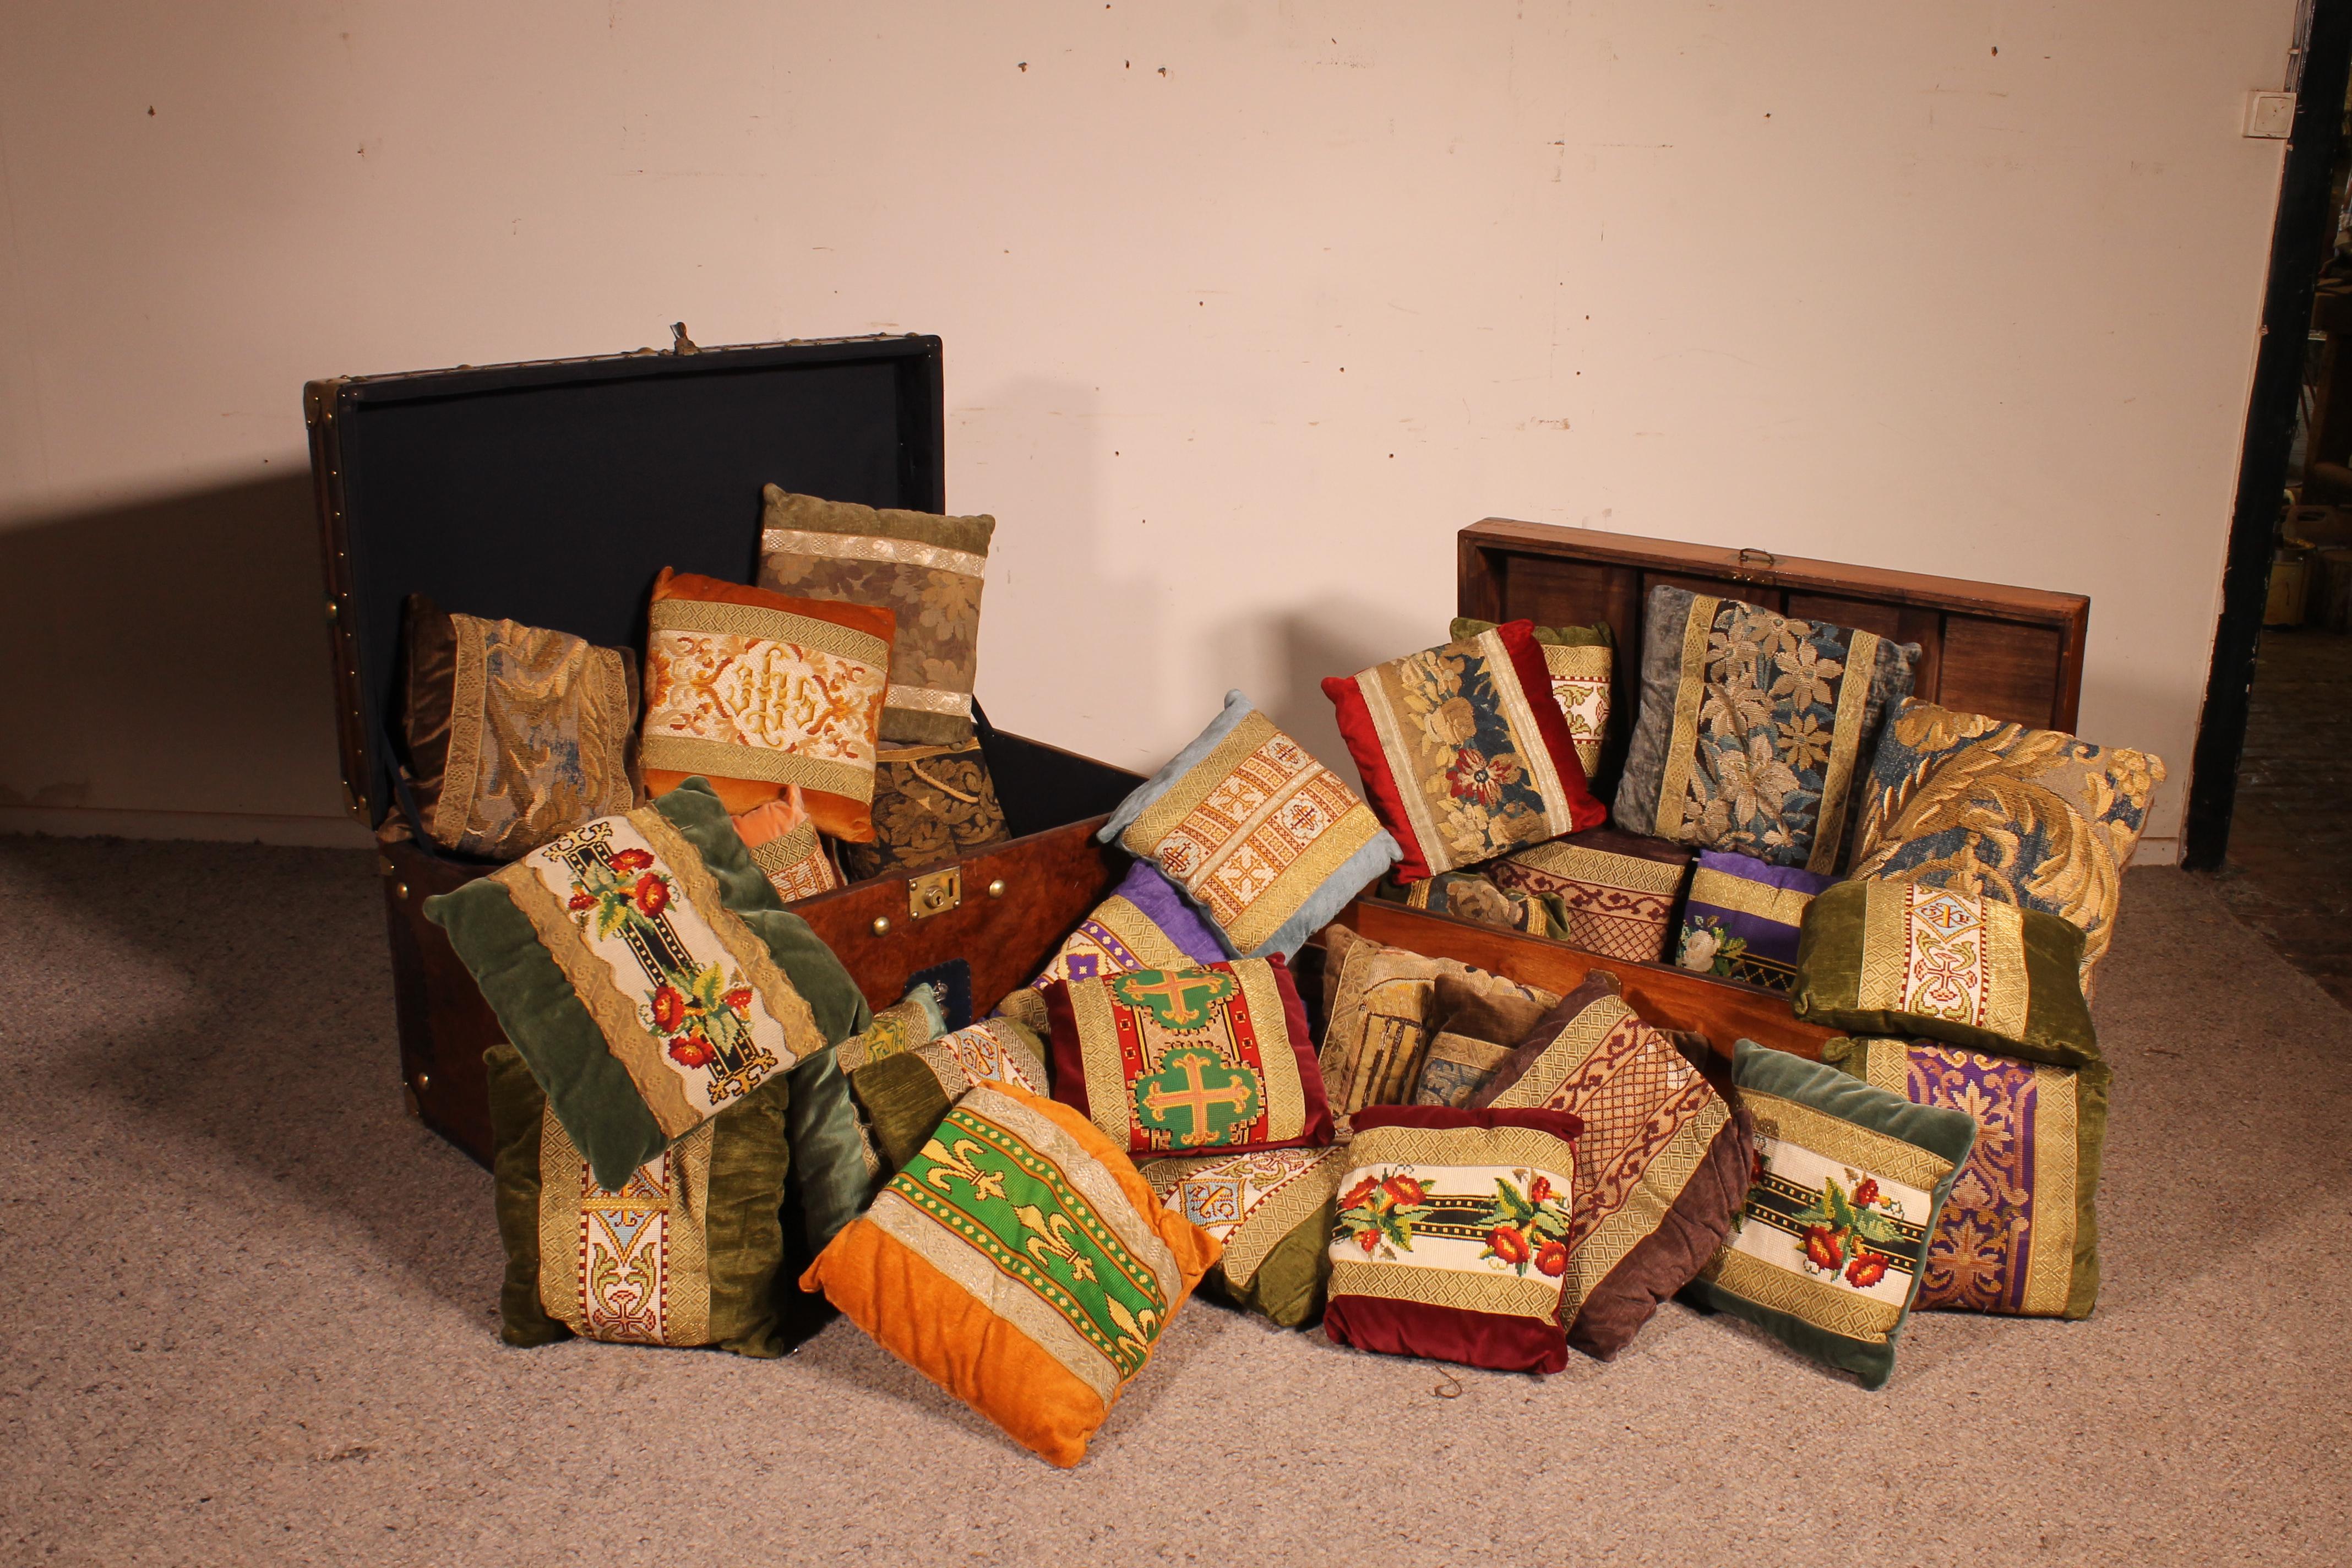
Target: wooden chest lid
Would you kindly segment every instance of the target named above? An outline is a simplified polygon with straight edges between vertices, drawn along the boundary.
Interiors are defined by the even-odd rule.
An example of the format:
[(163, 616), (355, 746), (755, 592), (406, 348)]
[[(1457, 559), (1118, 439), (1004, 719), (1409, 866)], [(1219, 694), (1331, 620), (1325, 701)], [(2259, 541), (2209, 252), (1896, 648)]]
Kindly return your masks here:
[(329, 594), (343, 774), (353, 811), (373, 825), (391, 809), (388, 724), (397, 721), (398, 646), (404, 600), (421, 592), (446, 610), (560, 629), (607, 647), (641, 647), (646, 595), (662, 566), (749, 583), (756, 559), (763, 484), (880, 507), (944, 510), (941, 343), (935, 336), (895, 336), (634, 354), (312, 382), (304, 389)]
[(1650, 590), (1661, 584), (1755, 604), (1780, 614), (1869, 631), (1923, 649), (1915, 669), (1915, 695), (1954, 709), (2070, 732), (2076, 729), (2089, 600), (2084, 595), (1783, 556), (1756, 549), (1728, 550), (1608, 532), (1490, 518), (1459, 531), (1459, 614), (1494, 621), (1527, 618), (1542, 626), (1610, 625), (1619, 651), (1612, 682), (1611, 734), (1598, 780), (1612, 782), (1638, 707), (1643, 616)]

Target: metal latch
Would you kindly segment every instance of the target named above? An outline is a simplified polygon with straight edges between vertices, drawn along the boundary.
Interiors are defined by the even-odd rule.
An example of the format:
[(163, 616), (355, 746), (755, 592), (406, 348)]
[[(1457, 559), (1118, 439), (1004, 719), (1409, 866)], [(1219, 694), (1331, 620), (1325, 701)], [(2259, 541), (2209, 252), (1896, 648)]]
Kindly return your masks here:
[(960, 867), (950, 866), (917, 875), (908, 883), (909, 911), (911, 918), (921, 919), (955, 909), (961, 902), (961, 887)]

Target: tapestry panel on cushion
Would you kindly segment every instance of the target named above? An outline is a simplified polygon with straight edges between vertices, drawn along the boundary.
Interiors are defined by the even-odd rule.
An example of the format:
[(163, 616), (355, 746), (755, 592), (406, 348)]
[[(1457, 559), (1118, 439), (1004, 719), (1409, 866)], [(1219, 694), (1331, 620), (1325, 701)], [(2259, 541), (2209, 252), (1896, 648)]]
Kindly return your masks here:
[(879, 751), (872, 816), (876, 837), (870, 844), (843, 845), (840, 854), (845, 871), (856, 880), (907, 873), (958, 860), (971, 852), (1011, 837), (984, 757), (976, 740), (953, 746), (909, 747), (886, 745)]
[[(1606, 622), (1592, 626), (1534, 627), (1533, 632), (1549, 675), (1553, 694), (1563, 711), (1580, 761), (1589, 779), (1596, 774), (1607, 732), (1614, 649), (1612, 630)], [(1451, 623), (1448, 635), (1452, 642), (1463, 642), (1494, 629), (1496, 624), (1459, 616)]]
[(1164, 1159), (1144, 1165), (1140, 1172), (1171, 1209), (1220, 1241), (1224, 1252), (1202, 1283), (1208, 1292), (1287, 1327), (1305, 1326), (1320, 1314), (1329, 1268), (1328, 1243), (1335, 1220), (1335, 1194), (1349, 1160), (1344, 1146)]
[(1503, 858), (1484, 868), (1500, 889), (1540, 899), (1550, 913), (1551, 935), (1586, 951), (1635, 962), (1657, 962), (1664, 952), (1674, 910), (1692, 859), (1688, 847), (1607, 827), (1597, 827)]
[(1683, 914), (1676, 962), (1681, 967), (1787, 992), (1792, 989), (1803, 911), (1814, 896), (1834, 884), (1836, 879), (1794, 867), (1775, 866), (1745, 855), (1707, 849), (1699, 855)]
[(1441, 977), (1454, 976), (1467, 989), (1518, 1000), (1538, 999), (1548, 1007), (1558, 997), (1450, 959), (1434, 959), (1361, 938), (1347, 927), (1334, 925), (1327, 934), (1324, 975), (1325, 1031), (1318, 1059), (1325, 1089), (1336, 1116), (1344, 1119), (1368, 1105), (1405, 1103), (1413, 1097), (1433, 1028), (1434, 985)]
[(754, 861), (785, 905), (842, 887), (843, 881), (822, 838), (800, 805), (796, 786), (791, 801), (772, 801), (731, 819)]

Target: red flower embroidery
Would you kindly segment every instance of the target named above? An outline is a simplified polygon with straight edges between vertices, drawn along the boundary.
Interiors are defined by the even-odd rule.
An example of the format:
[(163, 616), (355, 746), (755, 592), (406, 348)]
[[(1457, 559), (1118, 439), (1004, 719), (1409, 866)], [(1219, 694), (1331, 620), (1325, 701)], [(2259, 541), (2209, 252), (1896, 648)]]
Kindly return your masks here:
[(1531, 1180), (1527, 1195), (1529, 1204), (1539, 1205), (1549, 1199), (1552, 1189), (1547, 1175), (1538, 1174)]
[(1399, 1205), (1414, 1205), (1422, 1204), (1425, 1198), (1425, 1188), (1416, 1178), (1402, 1173), (1390, 1175), (1381, 1184), (1383, 1189)]
[(1515, 764), (1501, 759), (1490, 760), (1474, 749), (1465, 746), (1458, 751), (1455, 761), (1445, 772), (1450, 793), (1455, 799), (1475, 800), (1490, 808), (1499, 803), (1504, 790), (1517, 781), (1521, 772)]
[(654, 864), (654, 857), (649, 851), (640, 848), (630, 848), (614, 855), (611, 863), (615, 870), (625, 875), (644, 871)]
[(1556, 1239), (1546, 1243), (1536, 1254), (1535, 1268), (1544, 1276), (1556, 1278), (1563, 1274), (1568, 1265), (1569, 1251), (1564, 1243)]
[(1488, 1245), (1492, 1252), (1506, 1262), (1515, 1267), (1528, 1260), (1530, 1256), (1530, 1249), (1527, 1237), (1519, 1230), (1507, 1226), (1498, 1226), (1490, 1232)]
[(1342, 1198), (1339, 1205), (1341, 1209), (1352, 1209), (1364, 1202), (1378, 1189), (1379, 1184), (1375, 1179), (1368, 1177), (1361, 1181)]
[(670, 901), (670, 886), (667, 879), (655, 873), (649, 872), (639, 878), (633, 890), (634, 899), (639, 910), (648, 917), (658, 916)]
[(1885, 1256), (1858, 1247), (1846, 1268), (1845, 1277), (1849, 1284), (1859, 1289), (1871, 1287), (1885, 1276), (1890, 1262)]
[(1816, 1268), (1834, 1273), (1845, 1260), (1841, 1237), (1827, 1225), (1816, 1225), (1807, 1228), (1803, 1237), (1805, 1250), (1809, 1262)]
[(708, 1041), (699, 1036), (681, 1036), (669, 1040), (667, 1053), (681, 1065), (690, 1068), (705, 1067), (715, 1059), (715, 1052)]
[(569, 899), (567, 908), (573, 912), (593, 909), (596, 906), (597, 900), (594, 896), (583, 890), (574, 892)]
[(726, 993), (722, 999), (725, 1005), (739, 1012), (748, 1008), (752, 999), (752, 992), (747, 987), (738, 987)]
[(1872, 1177), (1865, 1177), (1854, 1188), (1850, 1200), (1856, 1208), (1869, 1208), (1879, 1201), (1880, 1194), (1877, 1182)]
[(656, 990), (651, 999), (651, 1008), (656, 1027), (666, 1032), (676, 1028), (685, 1016), (686, 1003), (683, 994), (673, 987), (664, 984)]
[(1358, 1235), (1357, 1239), (1362, 1249), (1369, 1255), (1375, 1251), (1381, 1239), (1381, 1233), (1376, 1229), (1367, 1229)]

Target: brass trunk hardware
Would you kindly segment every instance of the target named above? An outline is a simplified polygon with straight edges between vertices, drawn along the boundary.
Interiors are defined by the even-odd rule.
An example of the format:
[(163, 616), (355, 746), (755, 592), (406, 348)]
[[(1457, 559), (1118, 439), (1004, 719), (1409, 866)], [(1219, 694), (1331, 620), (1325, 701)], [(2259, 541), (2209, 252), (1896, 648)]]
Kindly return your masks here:
[(1001, 879), (991, 880), (986, 889), (988, 896), (993, 899), (1002, 898), (1007, 890), (1007, 884)]
[(877, 917), (872, 923), (873, 933), (878, 937), (887, 935), (890, 928), (890, 922), (887, 917)]
[(926, 918), (956, 908), (961, 903), (961, 887), (960, 868), (952, 866), (919, 874), (908, 882), (909, 913), (915, 919)]

